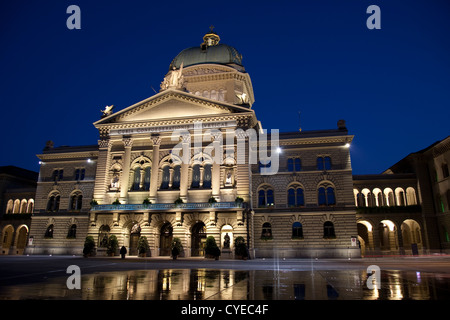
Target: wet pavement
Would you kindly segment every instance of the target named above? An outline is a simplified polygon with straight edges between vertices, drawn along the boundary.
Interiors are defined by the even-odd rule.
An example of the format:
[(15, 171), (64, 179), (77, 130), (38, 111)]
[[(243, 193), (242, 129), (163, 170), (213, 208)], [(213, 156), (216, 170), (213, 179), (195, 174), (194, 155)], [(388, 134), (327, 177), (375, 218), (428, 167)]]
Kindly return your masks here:
[[(250, 263), (230, 261), (228, 263), (202, 260), (171, 261), (167, 260), (135, 260), (104, 259), (56, 258), (52, 259), (44, 257), (40, 260), (36, 258), (0, 259), (0, 300), (193, 300), (364, 300), (450, 300), (450, 259), (388, 260), (329, 261), (294, 260), (290, 261), (254, 261)], [(63, 266), (81, 265), (80, 289), (69, 289), (67, 284), (69, 275)], [(379, 266), (378, 278), (367, 269), (369, 265)], [(26, 272), (20, 270), (26, 268)]]

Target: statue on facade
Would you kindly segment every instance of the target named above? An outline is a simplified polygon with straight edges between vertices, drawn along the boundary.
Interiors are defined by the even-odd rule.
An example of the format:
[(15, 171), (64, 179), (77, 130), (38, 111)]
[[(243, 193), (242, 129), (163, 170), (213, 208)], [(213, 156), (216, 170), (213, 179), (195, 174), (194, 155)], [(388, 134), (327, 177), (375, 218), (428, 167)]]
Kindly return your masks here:
[(110, 115), (112, 112), (114, 106), (112, 105), (110, 106), (106, 106), (104, 110), (101, 110), (102, 114), (103, 114), (102, 117), (106, 117)]
[(236, 94), (236, 96), (237, 96), (239, 100), (239, 104), (249, 104), (249, 96), (245, 93), (241, 93), (243, 94)]
[(232, 184), (232, 171), (230, 170), (227, 171), (226, 179), (225, 183), (227, 186)]
[(180, 89), (183, 87), (184, 81), (184, 76), (182, 75), (183, 67), (183, 62), (178, 70), (174, 67), (172, 71), (166, 75), (163, 81), (160, 86), (162, 91), (170, 88), (175, 89)]
[(120, 182), (119, 173), (115, 172), (113, 175), (112, 179), (111, 180), (111, 186), (110, 184), (111, 189), (118, 189), (120, 184)]
[(223, 245), (224, 249), (229, 249), (230, 247), (230, 238), (227, 232), (224, 237), (224, 241)]

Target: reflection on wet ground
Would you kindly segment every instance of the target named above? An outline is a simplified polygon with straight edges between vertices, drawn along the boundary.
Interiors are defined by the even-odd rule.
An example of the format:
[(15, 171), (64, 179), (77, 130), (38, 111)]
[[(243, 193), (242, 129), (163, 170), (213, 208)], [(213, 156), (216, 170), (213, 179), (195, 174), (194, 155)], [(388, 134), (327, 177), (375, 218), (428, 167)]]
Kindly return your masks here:
[(0, 287), (0, 299), (64, 299), (103, 300), (266, 300), (401, 300), (405, 299), (424, 300), (450, 299), (450, 274), (442, 274), (406, 271), (382, 270), (379, 284), (375, 283), (373, 289), (369, 289), (366, 284), (368, 274), (361, 270), (339, 271), (277, 271), (253, 270), (249, 271), (204, 269), (165, 269), (161, 270), (136, 270), (124, 272), (109, 272), (81, 275), (81, 289), (69, 290), (66, 285), (67, 278), (55, 278), (48, 281), (39, 283), (4, 287)]

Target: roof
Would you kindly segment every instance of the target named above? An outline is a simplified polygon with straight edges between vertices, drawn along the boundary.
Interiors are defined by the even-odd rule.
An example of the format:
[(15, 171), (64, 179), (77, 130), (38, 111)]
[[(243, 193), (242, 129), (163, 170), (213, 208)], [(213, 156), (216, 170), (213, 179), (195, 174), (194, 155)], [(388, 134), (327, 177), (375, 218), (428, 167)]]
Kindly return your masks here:
[(29, 170), (15, 166), (0, 166), (0, 174), (5, 174), (30, 180), (35, 181), (37, 181), (39, 173), (34, 171)]
[(211, 46), (207, 46), (203, 48), (201, 46), (188, 48), (180, 52), (172, 61), (169, 68), (169, 71), (174, 68), (179, 69), (183, 63), (183, 67), (202, 64), (212, 64), (233, 65), (242, 66), (242, 55), (233, 47), (226, 44), (218, 44)]

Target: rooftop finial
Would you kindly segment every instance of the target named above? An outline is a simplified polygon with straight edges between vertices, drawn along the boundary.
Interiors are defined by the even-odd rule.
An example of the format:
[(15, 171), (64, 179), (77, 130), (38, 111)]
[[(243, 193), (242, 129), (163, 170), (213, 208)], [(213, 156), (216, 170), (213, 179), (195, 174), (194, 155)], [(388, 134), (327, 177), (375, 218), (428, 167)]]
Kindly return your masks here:
[(207, 33), (203, 38), (204, 41), (202, 45), (205, 46), (209, 47), (210, 46), (214, 46), (219, 44), (220, 38), (213, 30), (215, 28), (212, 24), (209, 28), (210, 28), (210, 32)]

